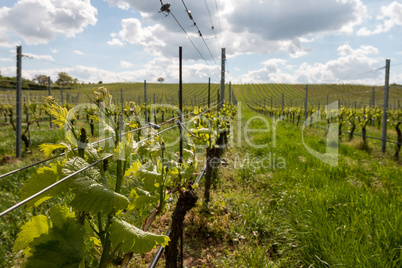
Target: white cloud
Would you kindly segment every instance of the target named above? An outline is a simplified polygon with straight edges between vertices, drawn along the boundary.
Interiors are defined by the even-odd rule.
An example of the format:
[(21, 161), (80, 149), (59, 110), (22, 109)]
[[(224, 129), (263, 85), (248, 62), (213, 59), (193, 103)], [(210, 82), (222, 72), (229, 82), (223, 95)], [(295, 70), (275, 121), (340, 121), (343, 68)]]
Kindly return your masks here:
[(25, 56), (29, 58), (45, 61), (48, 61), (53, 62), (54, 60), (54, 58), (50, 55), (38, 55), (30, 53), (23, 53), (23, 56)]
[(0, 28), (0, 47), (11, 47), (14, 45), (9, 44), (9, 38), (4, 30), (1, 29), (1, 25)]
[(122, 46), (124, 45), (123, 42), (122, 42), (117, 38), (113, 38), (112, 40), (107, 42), (107, 44), (108, 44), (112, 46)]
[(53, 53), (58, 53), (58, 50), (54, 48), (53, 48), (49, 50)]
[(231, 30), (235, 33), (242, 33), (246, 32), (261, 35), (267, 40), (292, 40), (293, 38), (311, 34), (344, 31), (345, 27), (349, 27), (361, 23), (362, 16), (365, 16), (365, 9), (360, 0), (349, 0), (345, 1), (333, 0), (320, 1), (322, 0), (298, 1), (289, 0), (277, 1), (254, 1), (238, 1), (234, 2), (233, 11), (228, 18)]
[(378, 25), (377, 26), (374, 30), (371, 30), (366, 27), (362, 27), (357, 33), (357, 35), (362, 36), (368, 36), (387, 32), (391, 30), (393, 28), (398, 26), (402, 26), (402, 3), (399, 3), (395, 1), (390, 4), (386, 6), (382, 6), (381, 9), (380, 13), (377, 17), (376, 19), (380, 21), (382, 21), (382, 23)]
[(14, 62), (14, 60), (10, 58), (0, 58), (0, 61), (7, 62)]
[(84, 55), (86, 54), (78, 50), (74, 50), (73, 53), (77, 55)]
[(0, 8), (0, 32), (13, 32), (28, 44), (45, 44), (55, 39), (57, 35), (64, 35), (68, 37), (73, 37), (78, 33), (82, 32), (87, 25), (95, 25), (96, 21), (97, 9), (91, 5), (89, 0), (80, 1), (70, 0), (58, 1), (60, 0), (20, 0), (12, 7), (6, 7)]
[(262, 83), (266, 82), (275, 83), (296, 83), (297, 81), (295, 76), (289, 73), (283, 71), (292, 67), (287, 65), (287, 61), (282, 59), (271, 59), (263, 62), (264, 67), (258, 70), (249, 71), (249, 72), (241, 76), (234, 81), (237, 83), (247, 83), (251, 81), (254, 83)]
[(120, 66), (123, 68), (129, 68), (133, 67), (133, 64), (129, 62), (123, 60), (121, 61), (120, 62)]
[(337, 50), (339, 55), (342, 56), (359, 55), (363, 55), (378, 54), (379, 52), (380, 51), (376, 48), (372, 46), (367, 45), (363, 45), (358, 49), (352, 49), (352, 47), (348, 44), (343, 45), (339, 46)]
[(328, 61), (324, 63), (315, 63), (311, 64), (306, 62), (303, 63), (296, 69), (285, 60), (281, 59), (273, 59), (263, 62), (264, 67), (260, 69), (251, 71), (234, 80), (237, 84), (251, 81), (254, 83), (335, 83), (339, 82), (342, 83), (380, 84), (383, 80), (383, 73), (378, 72), (383, 63), (378, 59), (372, 56), (379, 53), (377, 48), (370, 46), (361, 46), (357, 49), (352, 48), (347, 44), (338, 47), (337, 51), (340, 56), (336, 59)]
[[(166, 81), (177, 83), (179, 75), (178, 66), (179, 64), (177, 59), (163, 58), (156, 58), (140, 68), (121, 72), (115, 72), (104, 69), (89, 67), (80, 65), (72, 67), (44, 69), (31, 69), (23, 68), (23, 77), (27, 79), (33, 79), (38, 74), (45, 74), (49, 76), (55, 81), (57, 78), (57, 74), (62, 71), (67, 73), (81, 81), (95, 83), (102, 80), (104, 83), (119, 82), (136, 82), (146, 80), (149, 82), (157, 82), (158, 77), (164, 77)], [(197, 81), (207, 81), (210, 71), (212, 67), (205, 64), (183, 64), (183, 80), (185, 83)], [(0, 68), (2, 75), (9, 76), (15, 76), (15, 66)]]
[[(267, 54), (279, 52), (289, 53), (294, 59), (305, 55), (310, 51), (301, 46), (301, 42), (306, 42), (306, 38), (315, 35), (325, 35), (337, 33), (351, 34), (355, 27), (361, 23), (366, 14), (366, 8), (360, 0), (321, 0), (299, 1), (290, 0), (274, 1), (259, 0), (243, 1), (231, 1), (217, 0), (220, 19), (219, 23), (215, 5), (209, 5), (212, 17), (212, 26), (204, 1), (193, 1), (186, 4), (191, 11), (194, 19), (197, 23), (215, 60), (220, 56), (221, 42), (226, 47), (228, 56), (243, 54), (258, 53)], [(112, 4), (127, 10), (128, 5), (142, 16), (141, 22), (136, 18), (122, 20), (122, 28), (120, 32), (112, 35), (112, 40), (107, 43), (111, 45), (121, 45), (125, 43), (141, 46), (149, 53), (156, 56), (177, 56), (177, 47), (181, 46), (188, 51), (187, 58), (200, 60), (201, 56), (188, 40), (182, 30), (170, 14), (166, 17), (157, 12), (159, 8), (154, 2), (137, 0), (105, 0)], [(181, 1), (171, 0), (171, 10), (177, 19), (189, 34), (194, 44), (206, 60), (211, 61), (210, 54), (203, 41), (199, 36), (195, 27), (191, 27), (192, 23), (183, 9)], [(215, 27), (215, 33), (210, 27)], [(218, 39), (215, 38), (216, 31)]]
[[(118, 37), (125, 42), (132, 44), (139, 45), (143, 46), (146, 50), (150, 52), (157, 47), (160, 48), (166, 46), (165, 42), (158, 37), (165, 28), (161, 25), (157, 24), (152, 26), (142, 27), (142, 23), (138, 19), (134, 18), (128, 19), (122, 19), (122, 30), (118, 33)], [(118, 44), (115, 40), (114, 42)]]
[[(338, 46), (336, 50), (338, 54), (337, 58), (320, 63), (311, 63), (305, 62), (297, 66), (291, 64), (291, 60), (279, 59), (272, 59), (262, 62), (263, 67), (256, 70), (251, 70), (244, 74), (234, 77), (229, 74), (227, 76), (227, 81), (234, 83), (347, 83), (354, 83), (376, 85), (382, 84), (384, 80), (384, 72), (379, 70), (383, 65), (383, 59), (378, 56), (378, 49), (372, 46), (361, 46), (353, 49), (349, 44)], [(83, 66), (77, 66), (65, 68), (55, 68), (40, 70), (31, 70), (24, 68), (23, 73), (23, 78), (32, 79), (37, 73), (44, 73), (52, 77), (53, 80), (57, 78), (57, 73), (63, 71), (68, 73), (80, 81), (96, 83), (101, 80), (105, 83), (116, 82), (134, 82), (146, 80), (149, 82), (156, 82), (159, 77), (164, 77), (165, 81), (176, 83), (178, 80), (178, 58), (158, 57), (143, 66), (139, 69), (131, 69), (127, 71), (119, 72), (115, 72), (104, 69), (95, 68)], [(213, 67), (204, 64), (196, 63), (185, 63), (183, 66), (183, 74), (184, 82), (207, 81)], [(2, 75), (15, 76), (15, 66), (0, 68)], [(392, 73), (391, 78), (391, 83), (402, 83), (402, 75)], [(128, 62), (120, 61), (121, 66), (134, 67)], [(219, 70), (214, 71), (219, 74)]]
[(107, 3), (108, 1), (110, 5), (115, 5), (119, 7), (120, 9), (127, 10), (130, 8), (130, 3), (129, 5), (128, 1), (122, 0), (107, 0)]
[(383, 80), (382, 74), (374, 71), (381, 67), (383, 63), (378, 58), (372, 57), (379, 52), (377, 48), (370, 46), (361, 46), (357, 49), (352, 49), (348, 44), (339, 46), (337, 50), (340, 56), (339, 58), (323, 63), (317, 63), (313, 64), (303, 63), (295, 73), (298, 81), (305, 81), (309, 83), (331, 83), (335, 82), (350, 83), (372, 84), (379, 83), (379, 79)]

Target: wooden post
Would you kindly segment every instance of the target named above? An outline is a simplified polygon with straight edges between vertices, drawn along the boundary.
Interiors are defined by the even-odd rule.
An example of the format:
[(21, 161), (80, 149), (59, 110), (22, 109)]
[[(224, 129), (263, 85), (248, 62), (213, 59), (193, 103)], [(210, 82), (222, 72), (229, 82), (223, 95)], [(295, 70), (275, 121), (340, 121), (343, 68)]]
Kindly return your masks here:
[(208, 108), (210, 108), (210, 95), (211, 83), (210, 85), (211, 80), (209, 77), (208, 88)]
[(270, 107), (271, 105), (271, 110), (270, 111), (272, 117), (273, 114), (273, 99), (271, 95), (271, 100)]
[(64, 100), (63, 89), (63, 85), (61, 88), (61, 102), (63, 108), (64, 106)]
[[(144, 102), (146, 106), (147, 104), (147, 83), (145, 79), (144, 81)], [(145, 110), (145, 122), (148, 123), (148, 117), (147, 110)]]
[[(179, 50), (179, 118), (180, 124), (181, 124), (183, 120), (182, 115), (183, 115), (182, 98), (182, 48), (180, 45)], [(182, 126), (179, 127), (180, 133), (180, 146), (179, 155), (180, 153), (179, 159), (179, 163), (183, 163), (183, 135)]]
[(308, 114), (307, 107), (308, 109), (308, 85), (306, 85), (306, 93), (304, 109), (305, 109), (305, 120), (307, 120)]
[(372, 92), (372, 96), (371, 107), (375, 107), (375, 88), (373, 85)]
[(124, 99), (123, 94), (123, 90), (122, 87), (120, 91), (121, 95), (121, 112), (123, 112), (124, 108)]
[(21, 153), (22, 131), (22, 48), (21, 46), (17, 46), (17, 63), (16, 84), (16, 137), (16, 156), (17, 158), (21, 158), (22, 154)]
[(229, 82), (229, 103), (232, 103), (232, 93), (231, 86), (231, 82)]
[[(48, 77), (48, 96), (51, 96), (51, 79), (52, 78)], [(52, 128), (52, 118), (50, 114), (49, 116), (50, 124), (50, 128)]]
[[(373, 85), (372, 92), (372, 98), (371, 107), (374, 108), (375, 106), (375, 88)], [(372, 118), (372, 125), (374, 128), (375, 124), (375, 120), (373, 116)]]
[(383, 117), (383, 121), (382, 119), (383, 124), (382, 133), (382, 152), (384, 152), (385, 154), (386, 148), (387, 128), (387, 111), (388, 107), (389, 87), (389, 79), (390, 65), (390, 61), (388, 58), (386, 61), (385, 84), (384, 91)]
[(225, 100), (225, 70), (226, 52), (225, 48), (222, 48), (221, 63), (221, 97), (220, 96), (221, 104), (218, 106), (221, 108), (223, 107), (223, 103)]

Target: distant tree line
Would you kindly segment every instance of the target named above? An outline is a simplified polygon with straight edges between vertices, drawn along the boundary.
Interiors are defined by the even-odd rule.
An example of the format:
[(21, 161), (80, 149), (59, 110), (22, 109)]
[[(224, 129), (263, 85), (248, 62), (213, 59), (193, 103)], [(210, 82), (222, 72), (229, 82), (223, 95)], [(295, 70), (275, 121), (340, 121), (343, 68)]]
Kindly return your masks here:
[[(22, 90), (47, 90), (48, 86), (48, 76), (43, 74), (38, 74), (31, 80), (22, 78)], [(58, 89), (62, 88), (67, 89), (77, 85), (79, 83), (77, 78), (74, 78), (65, 72), (59, 72), (56, 82), (50, 81), (52, 89)], [(12, 77), (2, 76), (0, 72), (0, 89), (16, 89), (16, 77)]]

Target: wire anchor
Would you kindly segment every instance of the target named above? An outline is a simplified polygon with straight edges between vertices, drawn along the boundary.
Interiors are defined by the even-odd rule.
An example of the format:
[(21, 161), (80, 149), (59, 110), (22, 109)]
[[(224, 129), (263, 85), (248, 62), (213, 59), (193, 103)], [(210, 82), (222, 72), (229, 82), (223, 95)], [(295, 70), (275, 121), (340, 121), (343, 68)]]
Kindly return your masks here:
[(168, 16), (170, 12), (170, 4), (168, 1), (165, 5), (162, 1), (163, 0), (160, 0), (161, 3), (161, 7), (159, 13), (163, 13), (166, 16)]

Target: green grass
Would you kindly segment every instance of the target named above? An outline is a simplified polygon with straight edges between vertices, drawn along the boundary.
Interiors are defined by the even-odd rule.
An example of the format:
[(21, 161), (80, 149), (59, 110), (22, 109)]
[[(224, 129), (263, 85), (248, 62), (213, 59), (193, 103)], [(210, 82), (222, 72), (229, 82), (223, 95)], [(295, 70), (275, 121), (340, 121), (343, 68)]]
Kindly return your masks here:
[[(286, 167), (282, 169), (245, 165), (234, 171), (224, 170), (222, 183), (214, 198), (224, 201), (235, 216), (231, 225), (231, 233), (233, 237), (244, 236), (245, 240), (237, 245), (242, 249), (230, 258), (225, 259), (217, 266), (226, 267), (236, 265), (240, 267), (311, 267), (335, 267), (400, 267), (402, 263), (401, 251), (402, 245), (401, 181), (402, 171), (400, 164), (392, 160), (392, 153), (369, 152), (360, 150), (352, 143), (340, 144), (339, 166), (335, 167), (328, 166), (308, 153), (303, 147), (300, 128), (286, 122), (282, 122), (278, 124), (276, 147), (272, 146), (272, 132), (250, 134), (254, 144), (269, 144), (268, 148), (256, 149), (244, 143), (242, 147), (234, 149), (225, 156), (231, 159), (249, 154), (251, 159), (275, 154), (277, 159), (281, 157), (286, 160)], [(305, 131), (305, 141), (311, 147), (324, 151), (325, 141), (314, 132)], [(242, 109), (242, 126), (251, 117), (257, 115), (247, 109)], [(262, 123), (256, 120), (250, 124), (256, 129), (265, 127)]]

